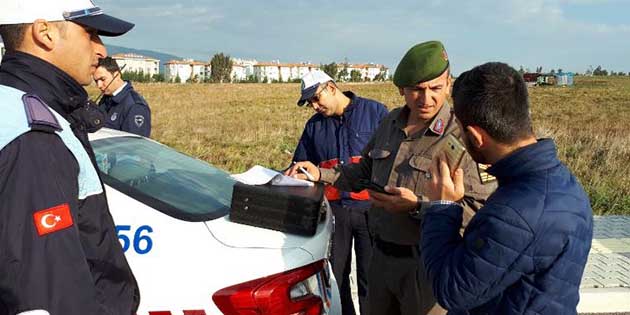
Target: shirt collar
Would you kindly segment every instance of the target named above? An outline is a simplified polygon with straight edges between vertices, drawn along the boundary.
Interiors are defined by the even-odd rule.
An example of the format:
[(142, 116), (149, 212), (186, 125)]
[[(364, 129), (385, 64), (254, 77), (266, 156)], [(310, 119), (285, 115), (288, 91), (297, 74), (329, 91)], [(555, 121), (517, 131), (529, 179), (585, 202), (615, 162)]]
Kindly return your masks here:
[(352, 110), (356, 107), (356, 105), (358, 102), (358, 98), (353, 92), (349, 91), (346, 91), (342, 93), (350, 99), (350, 103), (344, 108), (344, 113), (348, 112)]
[(122, 85), (116, 90), (112, 93), (113, 98), (114, 97), (116, 96), (126, 87), (127, 83), (125, 80)]
[(111, 97), (112, 100), (117, 104), (121, 102), (128, 93), (126, 91), (130, 90), (132, 87), (131, 83), (129, 81), (125, 81), (125, 84), (114, 92)]
[(440, 110), (434, 118), (430, 124), (428, 129), (435, 134), (440, 136), (444, 134), (447, 124), (451, 117), (451, 108), (449, 104), (445, 102)]
[[(451, 108), (449, 104), (445, 102), (440, 110), (434, 117), (430, 123), (427, 131), (429, 131), (439, 136), (443, 135), (446, 129), (448, 123), (451, 118)], [(394, 118), (396, 127), (402, 130), (406, 127), (408, 120), (410, 111), (407, 106), (403, 106), (399, 112), (397, 117)]]

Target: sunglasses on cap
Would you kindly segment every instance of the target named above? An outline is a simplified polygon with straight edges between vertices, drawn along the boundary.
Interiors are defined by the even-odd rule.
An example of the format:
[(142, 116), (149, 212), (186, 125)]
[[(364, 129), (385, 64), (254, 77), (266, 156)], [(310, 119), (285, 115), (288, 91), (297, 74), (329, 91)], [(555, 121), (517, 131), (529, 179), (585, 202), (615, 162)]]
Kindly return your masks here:
[(306, 105), (308, 106), (312, 106), (312, 103), (317, 102), (317, 104), (320, 100), (321, 96), (320, 96), (323, 92), (327, 91), (328, 84), (326, 83), (320, 85), (322, 88), (319, 92), (315, 93), (312, 97), (306, 100)]

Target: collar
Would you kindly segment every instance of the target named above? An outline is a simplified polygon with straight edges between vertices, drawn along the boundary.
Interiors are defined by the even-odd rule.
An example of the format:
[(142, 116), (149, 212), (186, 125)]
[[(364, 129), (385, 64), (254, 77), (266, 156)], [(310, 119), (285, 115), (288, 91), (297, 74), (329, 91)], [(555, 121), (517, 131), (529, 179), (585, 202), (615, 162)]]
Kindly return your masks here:
[(487, 170), (488, 173), (496, 177), (500, 180), (512, 177), (517, 177), (524, 174), (544, 170), (557, 166), (560, 162), (557, 157), (556, 145), (552, 139), (539, 139), (538, 142), (518, 149), (502, 159), (498, 161)]
[(452, 114), (451, 113), (451, 108), (448, 102), (444, 102), (443, 106), (433, 119), (428, 128), (430, 131), (439, 136), (443, 135), (446, 129), (447, 124), (451, 118)]
[(114, 97), (120, 93), (127, 85), (128, 84), (127, 81), (123, 81), (123, 85), (122, 85), (116, 90), (112, 93), (113, 98)]
[[(427, 129), (427, 131), (439, 136), (443, 135), (446, 129), (447, 125), (451, 118), (451, 107), (446, 101), (438, 112), (433, 118)], [(395, 126), (402, 130), (406, 127), (410, 112), (410, 110), (405, 104), (400, 110), (398, 114), (394, 119)]]
[(342, 93), (351, 100), (349, 104), (348, 104), (344, 110), (344, 114), (353, 110), (357, 107), (357, 105), (359, 102), (359, 98), (353, 92), (349, 91), (346, 91)]
[(3, 58), (0, 68), (0, 83), (9, 86), (13, 87), (28, 93), (32, 93), (40, 97), (44, 102), (67, 120), (72, 121), (70, 114), (77, 109), (84, 106), (88, 99), (88, 95), (84, 88), (75, 80), (59, 68), (44, 60), (24, 52), (14, 51), (7, 53)]
[(121, 103), (128, 93), (132, 88), (131, 82), (125, 80), (125, 84), (117, 90), (115, 91), (111, 97), (114, 103), (118, 104)]

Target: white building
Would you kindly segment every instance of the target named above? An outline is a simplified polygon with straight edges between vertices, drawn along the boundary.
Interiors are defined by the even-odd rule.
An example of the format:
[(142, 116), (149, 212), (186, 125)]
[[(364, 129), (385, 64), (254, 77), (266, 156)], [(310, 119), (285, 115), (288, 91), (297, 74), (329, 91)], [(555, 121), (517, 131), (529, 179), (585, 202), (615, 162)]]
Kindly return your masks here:
[(181, 83), (185, 83), (189, 81), (201, 82), (210, 77), (211, 72), (211, 68), (210, 64), (190, 59), (183, 60), (172, 60), (166, 63), (165, 64), (165, 80), (168, 82), (175, 82), (177, 77), (179, 77)]
[(236, 58), (231, 59), (233, 63), (232, 70), (230, 76), (232, 82), (236, 82), (246, 80), (251, 76), (254, 76), (254, 67), (258, 62), (255, 60), (251, 60)]
[(132, 72), (148, 74), (152, 76), (159, 73), (159, 65), (160, 61), (157, 59), (146, 57), (138, 54), (130, 53), (113, 54), (112, 58), (115, 59), (118, 65), (122, 69), (123, 65), (125, 67), (122, 72)]
[(361, 75), (361, 80), (366, 81), (372, 81), (380, 74), (382, 74), (384, 79), (389, 78), (389, 69), (382, 65), (372, 63), (364, 64), (350, 64), (340, 63), (338, 66), (338, 71), (342, 71), (344, 68), (347, 69), (347, 74), (343, 78), (344, 81), (350, 81), (352, 71), (358, 71)]
[(307, 63), (280, 63), (278, 60), (271, 62), (258, 63), (254, 65), (254, 77), (260, 82), (271, 82), (275, 81), (284, 82), (289, 82), (293, 80), (300, 79), (307, 73), (311, 71), (320, 68), (316, 65)]
[(2, 41), (0, 39), (0, 62), (1, 62), (4, 55), (6, 51), (5, 47)]

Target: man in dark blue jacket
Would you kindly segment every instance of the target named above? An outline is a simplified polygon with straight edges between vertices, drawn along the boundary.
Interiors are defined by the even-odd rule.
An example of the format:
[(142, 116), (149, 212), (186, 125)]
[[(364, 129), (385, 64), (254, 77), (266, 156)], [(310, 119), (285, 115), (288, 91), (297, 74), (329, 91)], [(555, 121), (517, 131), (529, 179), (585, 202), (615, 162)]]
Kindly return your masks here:
[(452, 314), (575, 314), (579, 298), (579, 287), (591, 244), (593, 223), (589, 199), (578, 181), (558, 159), (555, 145), (552, 139), (536, 139), (532, 129), (526, 84), (516, 70), (503, 63), (488, 63), (463, 73), (455, 82), (453, 90), (454, 111), (459, 122), (466, 148), (475, 161), (492, 165), (484, 175), (497, 177), (499, 186), (473, 218), (461, 237), (459, 233), (462, 219), (462, 208), (456, 202), (464, 196), (463, 171), (459, 168), (452, 177), (444, 155), (435, 158), (431, 168), (432, 180), (427, 182), (425, 190), (433, 205), (425, 211), (422, 227), (422, 256), (438, 302)]
[[(342, 92), (330, 76), (319, 70), (315, 70), (302, 77), (301, 96), (297, 105), (309, 104), (317, 113), (308, 120), (293, 157), (294, 162), (309, 161), (323, 168), (332, 168), (338, 165), (358, 163), (361, 158), (361, 153), (382, 119), (389, 113), (384, 105), (376, 101), (360, 97), (349, 91)], [(360, 310), (361, 314), (369, 314), (367, 302), (368, 265), (372, 252), (370, 235), (368, 231), (368, 211), (370, 207), (368, 191), (354, 192), (343, 192), (328, 184), (325, 188), (325, 194), (331, 205), (335, 219), (335, 231), (333, 235), (331, 264), (339, 286), (342, 303), (342, 314), (347, 315), (355, 314), (351, 293), (349, 276), (351, 269), (351, 251), (353, 239), (357, 261), (357, 281)]]
[(102, 110), (106, 112), (107, 116), (105, 123), (105, 127), (125, 131), (147, 137), (149, 137), (151, 132), (151, 112), (149, 106), (142, 96), (133, 89), (131, 82), (122, 80), (119, 67), (114, 59), (110, 57), (100, 59), (97, 69), (94, 74), (94, 79), (97, 86), (105, 96), (99, 103)]

